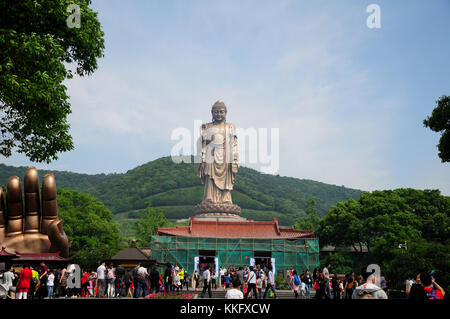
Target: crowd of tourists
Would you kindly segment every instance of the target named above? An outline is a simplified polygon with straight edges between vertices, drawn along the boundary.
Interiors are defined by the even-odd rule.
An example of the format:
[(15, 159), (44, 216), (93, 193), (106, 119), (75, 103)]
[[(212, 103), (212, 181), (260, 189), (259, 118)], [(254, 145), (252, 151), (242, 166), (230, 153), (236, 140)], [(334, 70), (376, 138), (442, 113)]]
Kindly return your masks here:
[[(126, 268), (102, 262), (96, 270), (81, 270), (79, 286), (68, 284), (76, 270), (75, 265), (71, 264), (66, 267), (50, 268), (42, 261), (38, 266), (26, 264), (17, 271), (11, 266), (0, 272), (0, 298), (37, 299), (92, 297), (103, 298), (131, 297), (138, 298), (162, 292), (171, 293), (202, 289), (199, 297), (204, 298), (206, 294), (212, 299), (212, 289), (224, 289), (226, 292), (225, 299), (249, 299), (278, 298), (274, 273), (271, 266), (235, 266), (219, 268), (217, 275), (209, 264), (199, 266), (191, 275), (181, 266), (168, 264), (162, 274), (154, 267), (147, 268), (140, 264), (133, 268)], [(321, 271), (318, 267), (311, 273), (308, 269), (299, 273), (294, 269), (288, 270), (285, 277), (287, 288), (292, 289), (295, 299), (387, 299), (390, 292), (389, 282), (382, 274), (378, 276), (373, 273), (362, 272), (357, 278), (354, 271), (344, 276), (330, 273), (331, 265), (327, 264)], [(424, 272), (413, 278), (408, 278), (405, 283), (406, 299), (444, 299), (445, 291), (436, 283), (432, 273)]]
[(96, 297), (102, 298), (129, 297), (138, 297), (146, 296), (149, 289), (156, 291), (160, 290), (161, 277), (155, 268), (148, 269), (143, 267), (141, 264), (131, 269), (127, 269), (121, 266), (116, 267), (112, 264), (108, 265), (104, 262), (95, 270), (81, 270), (78, 286), (75, 278), (72, 286), (67, 282), (76, 271), (75, 265), (71, 264), (66, 267), (50, 268), (43, 262), (38, 266), (34, 266), (26, 264), (17, 271), (12, 267), (7, 267), (4, 272), (0, 274), (0, 296), (19, 299), (26, 299)]
[(226, 296), (227, 299), (246, 299), (252, 297), (258, 299), (265, 298), (270, 295), (277, 299), (277, 293), (275, 287), (275, 277), (271, 265), (262, 268), (260, 265), (252, 266), (238, 267), (232, 266), (228, 268), (223, 267), (219, 271), (218, 277), (213, 271), (211, 276), (210, 266), (208, 264), (202, 273), (203, 283), (203, 289), (201, 295), (202, 299), (207, 291), (210, 298), (212, 297), (211, 288), (217, 288), (217, 279), (219, 282), (219, 286), (222, 286), (227, 291)]
[[(357, 278), (354, 271), (340, 278), (337, 274), (330, 274), (331, 264), (327, 264), (322, 271), (318, 268), (314, 269), (311, 275), (309, 269), (299, 274), (293, 268), (287, 272), (287, 279), (288, 285), (294, 292), (295, 298), (304, 299), (309, 299), (313, 290), (315, 292), (314, 299), (388, 299), (390, 294), (390, 283), (385, 278), (382, 273), (378, 275), (373, 272), (363, 271)], [(445, 291), (440, 285), (436, 283), (432, 275), (428, 272), (424, 272), (416, 276), (415, 281), (411, 277), (406, 280), (405, 298), (417, 300), (432, 299), (443, 299), (445, 295)]]
[(383, 299), (388, 299), (388, 283), (382, 274), (378, 277), (371, 273), (364, 272), (357, 277), (353, 271), (342, 278), (335, 274), (330, 274), (331, 264), (327, 264), (322, 271), (316, 267), (311, 274), (308, 269), (299, 274), (293, 268), (287, 272), (287, 279), (288, 285), (293, 291), (296, 299), (310, 299), (314, 290), (314, 299), (360, 299), (366, 298)]

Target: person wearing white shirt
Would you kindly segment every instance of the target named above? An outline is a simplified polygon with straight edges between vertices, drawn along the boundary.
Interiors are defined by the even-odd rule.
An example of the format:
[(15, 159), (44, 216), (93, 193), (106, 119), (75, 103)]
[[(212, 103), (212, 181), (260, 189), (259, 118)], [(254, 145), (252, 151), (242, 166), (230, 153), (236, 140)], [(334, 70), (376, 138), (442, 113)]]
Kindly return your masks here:
[(212, 298), (211, 287), (211, 282), (210, 284), (211, 279), (210, 266), (208, 265), (207, 264), (206, 268), (203, 273), (204, 284), (203, 289), (201, 294), (201, 298), (203, 298), (206, 291), (207, 289), (208, 291), (209, 298)]
[(106, 284), (105, 273), (106, 271), (105, 262), (102, 262), (100, 266), (97, 269), (97, 277), (98, 293), (97, 297), (103, 298), (105, 295)]
[(145, 267), (144, 268), (142, 264), (140, 264), (138, 269), (137, 271), (137, 275), (138, 279), (137, 282), (136, 297), (138, 298), (140, 294), (140, 290), (142, 287), (143, 292), (142, 296), (145, 297), (147, 294), (147, 288), (146, 277), (148, 277), (148, 273)]
[(243, 299), (244, 297), (244, 295), (240, 289), (241, 285), (241, 283), (239, 279), (237, 278), (232, 282), (233, 288), (228, 290), (225, 296), (225, 299)]
[(48, 299), (52, 299), (53, 295), (53, 293), (54, 281), (55, 277), (52, 270), (50, 270), (47, 279), (47, 283), (46, 283), (48, 294)]
[[(324, 276), (327, 281), (326, 285), (330, 286), (331, 279), (329, 273), (329, 269), (331, 266), (331, 264), (329, 263), (327, 263), (322, 272)], [(331, 289), (327, 289), (326, 292), (327, 290), (328, 299), (331, 299)]]
[(265, 299), (269, 290), (273, 290), (272, 291), (274, 294), (274, 298), (277, 299), (277, 294), (275, 288), (275, 282), (274, 275), (272, 269), (272, 265), (268, 265), (270, 266), (268, 267), (269, 271), (267, 279), (267, 285), (264, 294), (263, 298)]
[(258, 299), (256, 284), (256, 274), (255, 274), (253, 266), (250, 266), (249, 268), (249, 272), (247, 282), (247, 291), (245, 295), (244, 294), (244, 299), (247, 299), (248, 295), (249, 295), (250, 291), (253, 291), (253, 296), (254, 294), (255, 299)]
[(3, 274), (3, 284), (2, 284), (5, 288), (5, 299), (11, 289), (12, 292), (14, 290), (10, 288), (14, 287), (13, 286), (13, 282), (15, 277), (13, 271), (13, 267), (11, 266), (8, 271)]

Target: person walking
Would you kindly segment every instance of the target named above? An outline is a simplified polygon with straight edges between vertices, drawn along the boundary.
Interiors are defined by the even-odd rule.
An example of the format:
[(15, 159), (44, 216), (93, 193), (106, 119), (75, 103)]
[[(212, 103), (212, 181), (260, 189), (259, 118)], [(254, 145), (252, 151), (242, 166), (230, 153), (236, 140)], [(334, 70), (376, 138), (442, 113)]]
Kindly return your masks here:
[(385, 278), (383, 273), (380, 274), (379, 283), (380, 287), (384, 290), (387, 295), (388, 295), (388, 287), (387, 282)]
[(319, 279), (320, 272), (319, 268), (315, 268), (313, 271), (312, 278), (314, 283), (315, 282)]
[(269, 273), (268, 271), (267, 281), (267, 285), (264, 294), (263, 298), (265, 299), (270, 289), (273, 292), (275, 300), (276, 298), (277, 300), (277, 293), (275, 289), (275, 281), (274, 274), (272, 269), (272, 265), (269, 265), (268, 267)]
[(46, 297), (47, 297), (47, 290), (46, 286), (48, 275), (48, 269), (47, 265), (43, 262), (41, 262), (40, 265), (40, 275), (39, 280), (40, 284), (37, 292), (38, 298), (42, 299)]
[(224, 267), (222, 267), (219, 272), (220, 276), (219, 277), (219, 284), (221, 287), (224, 286), (224, 277), (226, 272), (226, 268)]
[(229, 289), (232, 281), (231, 273), (229, 272), (228, 271), (224, 278), (225, 282), (225, 289)]
[(52, 299), (53, 298), (53, 294), (54, 282), (55, 278), (53, 270), (50, 270), (48, 275), (47, 282), (46, 287), (47, 285), (47, 291), (48, 299)]
[(331, 267), (331, 264), (329, 263), (327, 263), (323, 270), (323, 274), (324, 280), (328, 281), (327, 282), (326, 285), (328, 285), (328, 287), (325, 291), (327, 295), (327, 299), (331, 299), (331, 287), (329, 287), (331, 282), (331, 277), (329, 271)]
[(13, 283), (16, 277), (14, 273), (13, 268), (12, 266), (9, 266), (8, 271), (6, 271), (3, 275), (3, 284), (4, 284), (6, 289), (5, 294), (5, 299), (6, 297), (6, 296), (10, 296), (10, 291), (12, 291)]
[(176, 267), (174, 272), (172, 274), (172, 281), (173, 291), (179, 292), (182, 287), (181, 286), (181, 282), (179, 273), (179, 269), (180, 268)]
[(106, 278), (105, 274), (106, 270), (105, 264), (107, 264), (103, 261), (99, 267), (97, 269), (97, 277), (98, 293), (97, 297), (102, 298), (106, 297), (105, 296), (106, 282)]
[(138, 279), (136, 291), (135, 298), (139, 298), (140, 294), (140, 293), (141, 288), (143, 292), (142, 296), (145, 297), (147, 294), (147, 287), (146, 278), (148, 277), (148, 273), (146, 269), (140, 263), (140, 266), (137, 272)]
[(337, 300), (340, 299), (340, 292), (339, 281), (336, 274), (333, 275), (331, 282), (332, 289), (333, 299)]
[(260, 272), (257, 276), (257, 281), (256, 285), (258, 294), (258, 299), (262, 299), (263, 293), (263, 277), (262, 279)]
[(248, 277), (247, 282), (247, 290), (244, 296), (244, 299), (247, 299), (250, 292), (251, 290), (255, 299), (258, 299), (256, 284), (256, 274), (255, 274), (253, 266), (250, 266), (249, 269)]
[(167, 293), (171, 291), (171, 265), (169, 264), (166, 269), (164, 273), (164, 275), (163, 279), (165, 292)]
[(124, 277), (125, 292), (124, 294), (127, 298), (130, 292), (130, 288), (133, 282), (133, 270), (125, 270)]
[(94, 283), (96, 280), (96, 273), (93, 271), (91, 271), (88, 277), (88, 286), (87, 284), (88, 297), (93, 296), (94, 296)]
[(67, 288), (66, 290), (67, 284), (68, 274), (65, 265), (62, 270), (61, 270), (59, 282), (59, 296), (62, 297), (67, 297)]
[(115, 297), (115, 274), (114, 269), (112, 264), (111, 263), (107, 270), (107, 295), (110, 299), (111, 298)]
[(240, 266), (237, 271), (236, 273), (237, 277), (240, 281), (241, 283), (240, 288), (242, 293), (244, 290), (244, 271), (242, 266)]
[(310, 299), (310, 293), (312, 286), (312, 277), (311, 277), (309, 269), (307, 269), (305, 273), (301, 279), (301, 281), (305, 283), (305, 297), (306, 299)]
[(159, 273), (156, 269), (156, 267), (152, 267), (150, 273), (149, 278), (150, 276), (150, 289), (151, 293), (155, 293), (155, 294), (159, 292), (160, 284), (159, 285), (160, 277)]
[(192, 277), (192, 286), (196, 292), (197, 290), (198, 292), (199, 282), (199, 276), (197, 268), (196, 270), (195, 268), (194, 273)]
[(185, 280), (184, 276), (185, 272), (182, 266), (181, 265), (178, 271), (178, 274), (180, 282), (180, 285), (181, 291), (184, 285), (184, 280)]
[(344, 287), (346, 295), (346, 299), (351, 299), (352, 295), (356, 285), (355, 284), (355, 279), (354, 272), (353, 272), (348, 276), (346, 284)]
[(296, 299), (300, 298), (299, 297), (299, 291), (301, 282), (296, 270), (294, 270), (291, 279), (291, 286), (293, 290), (295, 298)]
[(35, 299), (35, 291), (37, 286), (39, 282), (39, 273), (35, 270), (33, 266), (30, 266), (30, 270), (32, 271), (32, 278), (30, 282), (30, 287), (29, 291), (28, 296), (30, 299)]
[(125, 272), (125, 268), (120, 265), (118, 265), (115, 270), (115, 293), (116, 297), (121, 297), (122, 295), (123, 280), (124, 278)]
[(201, 294), (201, 298), (204, 298), (204, 295), (206, 291), (207, 289), (208, 291), (209, 298), (212, 298), (211, 287), (211, 278), (210, 267), (211, 266), (207, 265), (205, 270), (204, 270), (202, 275), (203, 277), (204, 284), (203, 289)]
[(213, 270), (211, 277), (212, 288), (217, 289), (217, 276), (215, 272)]
[(138, 283), (138, 275), (137, 273), (140, 267), (140, 264), (133, 268), (132, 275), (134, 290), (134, 298), (136, 298), (139, 296), (136, 296), (137, 289)]
[(30, 282), (32, 278), (32, 272), (29, 267), (31, 267), (27, 264), (26, 264), (19, 274), (19, 280), (16, 289), (16, 293), (17, 299), (27, 299), (27, 295), (29, 290), (30, 284)]

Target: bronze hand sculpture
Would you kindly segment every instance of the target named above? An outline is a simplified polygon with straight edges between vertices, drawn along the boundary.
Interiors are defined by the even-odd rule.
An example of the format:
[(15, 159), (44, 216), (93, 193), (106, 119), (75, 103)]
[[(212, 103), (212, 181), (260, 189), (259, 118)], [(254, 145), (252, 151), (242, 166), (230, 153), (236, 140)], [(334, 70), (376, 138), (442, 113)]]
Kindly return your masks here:
[[(39, 197), (39, 190), (38, 173), (36, 167), (29, 167), (26, 173), (24, 181), (24, 195), (22, 198), (22, 192), (19, 178), (16, 175), (9, 178), (6, 191), (6, 206), (5, 204), (3, 191), (0, 186), (0, 243), (8, 252), (35, 253), (46, 253), (59, 251), (62, 257), (68, 257), (69, 253), (69, 245), (67, 237), (62, 226), (62, 220), (58, 218), (57, 200), (55, 179), (53, 174), (46, 174), (43, 180), (42, 187), (42, 193)], [(25, 202), (25, 207), (23, 207), (23, 197)]]

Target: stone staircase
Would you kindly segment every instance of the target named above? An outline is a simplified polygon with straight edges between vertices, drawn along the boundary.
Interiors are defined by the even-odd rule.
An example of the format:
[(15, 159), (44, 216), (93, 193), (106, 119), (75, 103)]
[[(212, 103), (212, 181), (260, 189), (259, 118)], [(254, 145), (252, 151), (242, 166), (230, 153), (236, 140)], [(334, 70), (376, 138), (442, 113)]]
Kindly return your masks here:
[[(295, 299), (294, 291), (290, 290), (277, 290), (277, 295), (279, 299)], [(214, 299), (224, 299), (225, 297), (226, 291), (222, 289), (212, 289), (211, 291), (213, 300)], [(198, 299), (201, 299), (201, 294), (202, 290), (197, 291), (191, 290), (188, 292), (198, 294)], [(315, 292), (313, 288), (310, 295), (310, 298), (314, 298)], [(204, 298), (207, 299), (209, 298), (208, 294), (206, 291)]]

